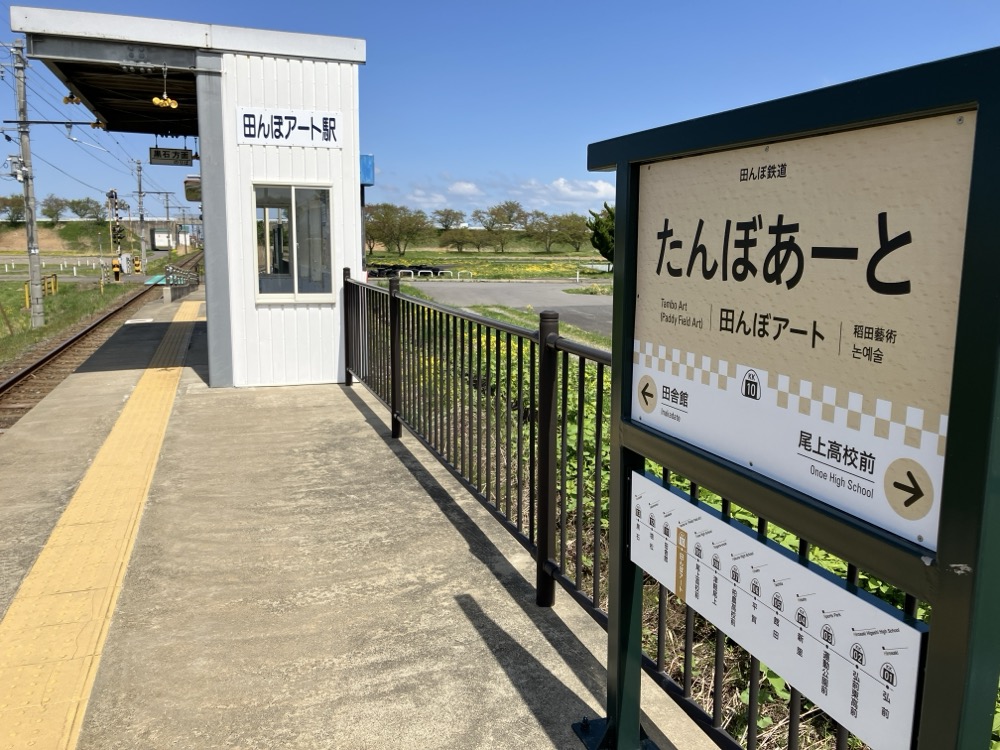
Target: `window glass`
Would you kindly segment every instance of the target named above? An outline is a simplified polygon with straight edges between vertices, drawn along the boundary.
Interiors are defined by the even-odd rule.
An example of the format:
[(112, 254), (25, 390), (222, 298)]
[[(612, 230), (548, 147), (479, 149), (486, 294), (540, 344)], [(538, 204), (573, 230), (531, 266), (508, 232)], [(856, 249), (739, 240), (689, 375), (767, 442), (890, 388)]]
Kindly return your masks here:
[(256, 195), (257, 227), (257, 263), (260, 294), (294, 294), (294, 285), (290, 270), (292, 261), (291, 252), (291, 228), (289, 220), (290, 209), (292, 204), (292, 190), (288, 187), (269, 187), (259, 186), (255, 188)]
[(255, 189), (257, 244), (256, 260), (259, 294), (293, 296), (332, 293), (332, 251), (330, 221), (330, 191), (326, 189), (257, 185)]
[(329, 190), (298, 188), (295, 192), (295, 213), (297, 280), (299, 293), (324, 293), (328, 294), (332, 292), (332, 261), (330, 249), (329, 203), (330, 195)]

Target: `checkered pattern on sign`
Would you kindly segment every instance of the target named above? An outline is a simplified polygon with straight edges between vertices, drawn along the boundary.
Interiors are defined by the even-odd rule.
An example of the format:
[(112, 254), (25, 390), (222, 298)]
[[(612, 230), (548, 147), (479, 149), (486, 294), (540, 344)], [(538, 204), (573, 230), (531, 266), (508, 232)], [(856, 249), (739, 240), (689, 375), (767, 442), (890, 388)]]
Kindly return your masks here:
[(736, 378), (735, 366), (727, 361), (687, 352), (682, 352), (678, 349), (668, 349), (664, 346), (650, 343), (640, 343), (637, 339), (634, 343), (633, 363), (689, 381), (724, 390), (728, 388), (729, 381)]
[(779, 374), (769, 377), (768, 386), (777, 390), (776, 401), (779, 408), (791, 409), (803, 414), (834, 424), (843, 425), (853, 430), (914, 448), (931, 450), (943, 456), (947, 437), (947, 415), (928, 413), (921, 409), (865, 396), (859, 393), (846, 391)]
[[(768, 373), (766, 387), (776, 392), (776, 403), (779, 408), (793, 410), (803, 415), (915, 448), (935, 451), (939, 455), (944, 455), (947, 433), (947, 415), (926, 412), (922, 409), (864, 396), (859, 393), (839, 390), (833, 387), (776, 373)], [(638, 365), (685, 380), (726, 390), (731, 380), (736, 378), (737, 368), (734, 363), (646, 342), (635, 340), (633, 362)]]

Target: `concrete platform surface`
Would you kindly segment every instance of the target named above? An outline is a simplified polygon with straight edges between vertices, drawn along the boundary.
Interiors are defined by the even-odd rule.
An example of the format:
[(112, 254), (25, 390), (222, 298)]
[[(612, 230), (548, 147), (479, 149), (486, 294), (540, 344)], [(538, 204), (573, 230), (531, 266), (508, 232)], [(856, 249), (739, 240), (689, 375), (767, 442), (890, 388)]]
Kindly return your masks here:
[[(534, 566), (528, 553), (410, 435), (392, 441), (385, 409), (359, 385), (248, 389), (208, 389), (205, 329), (196, 327), (79, 738), (79, 748), (581, 748), (571, 723), (604, 715), (607, 635), (561, 591), (552, 610), (534, 606)], [(176, 305), (155, 301), (135, 317), (152, 321), (128, 326), (0, 440), (0, 615), (5, 612), (161, 339)], [(647, 729), (662, 750), (714, 747), (669, 699), (648, 682), (642, 695)]]

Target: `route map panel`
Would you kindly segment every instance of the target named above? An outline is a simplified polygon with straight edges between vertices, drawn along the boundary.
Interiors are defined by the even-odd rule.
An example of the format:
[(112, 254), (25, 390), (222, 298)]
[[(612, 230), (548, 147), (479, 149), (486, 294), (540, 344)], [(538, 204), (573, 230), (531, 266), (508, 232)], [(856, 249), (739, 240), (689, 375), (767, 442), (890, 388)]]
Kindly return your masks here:
[(888, 611), (759, 542), (753, 535), (729, 524), (638, 473), (633, 473), (631, 505), (631, 560), (749, 652), (875, 750), (911, 748), (923, 633)]

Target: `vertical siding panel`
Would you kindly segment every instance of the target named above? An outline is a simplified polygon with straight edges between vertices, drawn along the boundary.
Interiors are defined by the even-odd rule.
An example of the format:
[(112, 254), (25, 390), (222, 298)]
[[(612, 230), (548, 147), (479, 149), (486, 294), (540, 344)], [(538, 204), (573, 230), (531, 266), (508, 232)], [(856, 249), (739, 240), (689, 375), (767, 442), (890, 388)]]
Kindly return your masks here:
[(317, 305), (311, 304), (306, 307), (300, 319), (302, 326), (300, 341), (299, 360), (302, 364), (302, 382), (313, 382), (317, 380), (318, 369), (315, 362), (317, 355), (318, 346), (313, 346), (312, 342), (318, 342), (315, 338), (315, 328), (314, 319), (318, 309)]
[(311, 60), (303, 60), (299, 61), (301, 78), (300, 79), (302, 88), (301, 93), (302, 108), (309, 110), (321, 109), (317, 104), (317, 88), (315, 85), (315, 79), (317, 63)]
[(259, 373), (254, 384), (263, 384), (275, 381), (273, 349), (273, 326), (270, 318), (264, 310), (256, 315), (260, 339), (259, 356)]
[[(242, 228), (240, 224), (242, 201), (238, 190), (227, 190), (226, 200), (227, 232), (230, 246), (225, 250), (230, 255), (229, 274), (230, 312), (232, 331), (233, 384), (242, 385), (248, 383), (247, 332), (247, 292), (245, 281), (245, 268), (235, 250), (242, 242)], [(248, 59), (244, 56), (229, 55), (224, 57), (223, 64), (225, 70), (234, 71), (234, 75), (224, 76), (223, 96), (225, 109), (232, 113), (243, 95), (243, 87), (249, 73)], [(236, 156), (225, 160), (226, 184), (235, 187), (240, 186), (241, 163), (244, 157), (234, 145), (234, 134), (224, 132), (224, 141)]]
[(288, 102), (287, 107), (298, 109), (308, 109), (309, 107), (305, 104), (305, 100), (303, 82), (303, 70), (304, 62), (300, 60), (291, 60), (287, 61), (288, 69), (288, 77), (287, 92)]
[(326, 313), (327, 305), (313, 305), (310, 314), (310, 382), (317, 382), (322, 380), (326, 369), (322, 344), (322, 324), (323, 318)]
[(323, 351), (323, 359), (325, 366), (323, 377), (324, 382), (334, 382), (338, 381), (339, 360), (335, 343), (340, 327), (339, 323), (341, 311), (340, 306), (325, 308), (320, 333), (320, 345)]
[(275, 76), (275, 60), (272, 58), (262, 58), (258, 57), (258, 66), (261, 76), (259, 81), (263, 94), (261, 105), (271, 107), (281, 106), (278, 103), (278, 82)]
[(334, 291), (339, 296), (342, 290), (341, 271), (346, 261), (356, 275), (360, 268), (359, 190), (357, 186), (358, 143), (355, 131), (357, 116), (357, 66), (312, 60), (276, 59), (259, 56), (230, 56), (235, 82), (229, 86), (226, 105), (232, 111), (242, 106), (343, 112), (345, 126), (339, 128), (343, 149), (287, 147), (238, 146), (238, 158), (227, 164), (227, 184), (233, 186), (228, 195), (231, 289), (234, 323), (234, 380), (240, 385), (314, 383), (342, 380), (343, 361), (340, 305), (332, 303), (296, 304), (257, 303), (256, 216), (252, 213), (253, 184), (267, 182), (331, 187), (331, 242), (333, 247)]
[(240, 150), (239, 167), (239, 179), (232, 184), (230, 189), (237, 195), (244, 208), (237, 216), (241, 218), (238, 231), (232, 235), (233, 245), (229, 251), (234, 256), (234, 265), (238, 267), (243, 293), (241, 302), (244, 333), (240, 342), (245, 354), (245, 377), (248, 384), (260, 383), (260, 349), (264, 346), (258, 318), (254, 313), (254, 296), (256, 280), (255, 234), (250, 237), (246, 218), (251, 214), (252, 200), (250, 193), (248, 176), (253, 173), (255, 156), (253, 148), (244, 148)]
[(285, 361), (287, 382), (298, 385), (301, 381), (301, 364), (298, 359), (300, 352), (299, 341), (302, 334), (300, 322), (300, 305), (288, 305), (281, 308), (284, 325), (287, 337), (285, 341)]
[(300, 107), (300, 106), (293, 97), (290, 84), (291, 80), (292, 69), (297, 63), (284, 58), (274, 59), (274, 78), (276, 86), (276, 96), (277, 106), (284, 108), (290, 108), (295, 101), (295, 106)]
[(283, 318), (281, 306), (263, 305), (260, 309), (261, 314), (268, 316), (271, 320), (272, 331), (274, 335), (272, 340), (271, 355), (273, 362), (275, 384), (285, 384), (289, 383), (287, 371), (287, 360), (285, 352), (288, 332)]

